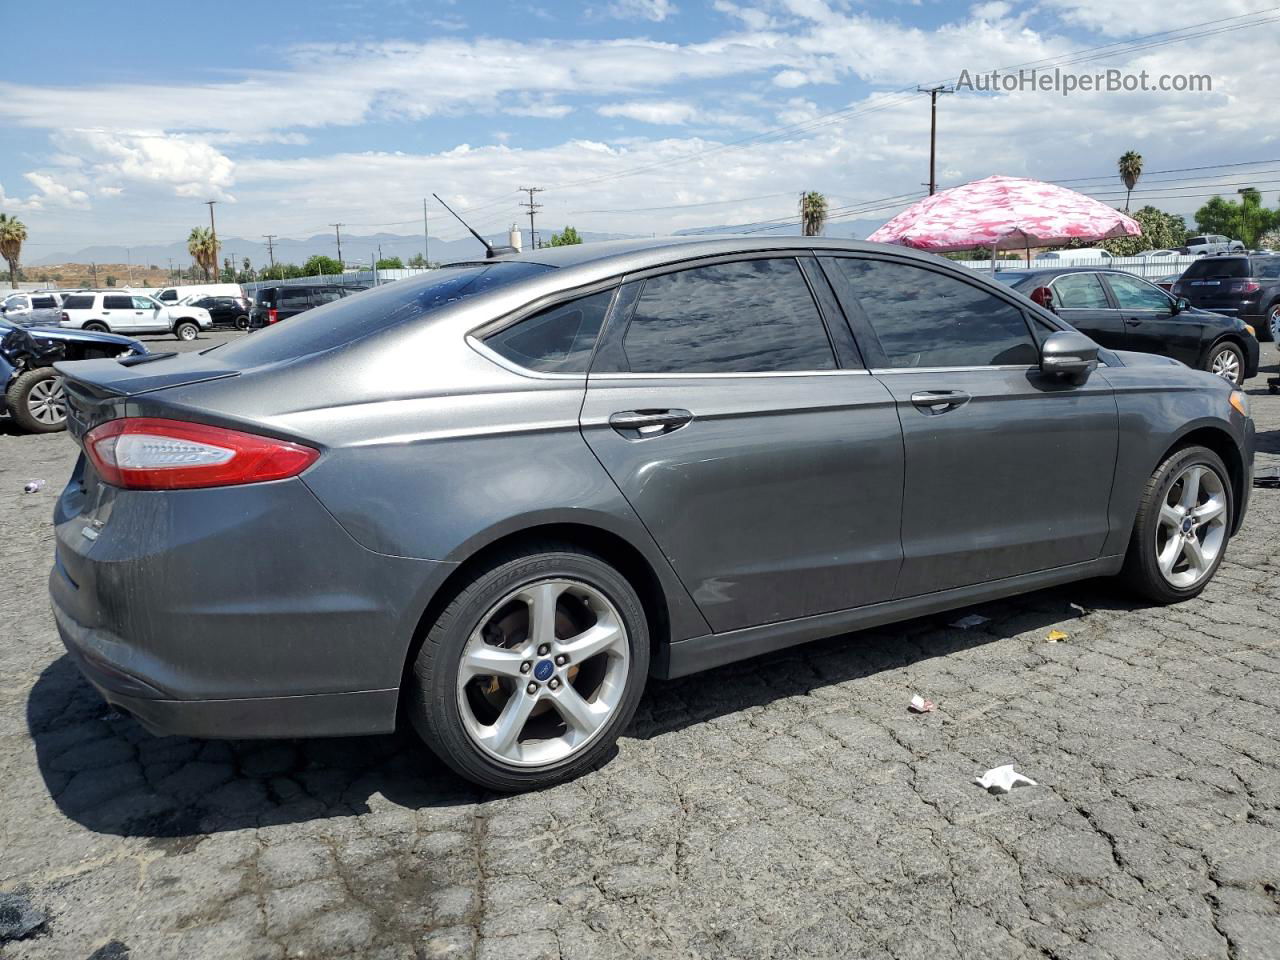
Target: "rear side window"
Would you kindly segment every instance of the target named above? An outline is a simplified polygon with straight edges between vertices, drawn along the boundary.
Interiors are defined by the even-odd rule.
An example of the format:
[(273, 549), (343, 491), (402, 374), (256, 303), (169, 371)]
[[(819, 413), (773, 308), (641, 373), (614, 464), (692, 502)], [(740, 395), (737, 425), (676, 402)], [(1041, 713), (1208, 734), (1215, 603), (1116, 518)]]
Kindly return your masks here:
[(1053, 281), (1051, 286), (1054, 296), (1054, 303), (1062, 309), (1111, 309), (1099, 277), (1094, 273), (1065, 274)]
[(41, 297), (34, 297), (32, 300), (32, 307), (38, 309), (44, 309), (53, 308), (57, 306), (56, 300), (51, 296), (45, 296)]
[(283, 288), (278, 295), (281, 308), (304, 309), (311, 306), (311, 288)]
[(632, 373), (757, 373), (835, 369), (835, 360), (823, 322), (796, 259), (788, 258), (751, 260), (707, 266), (649, 278), (645, 281), (622, 345)]
[(1242, 278), (1247, 276), (1249, 267), (1247, 259), (1241, 258), (1213, 257), (1198, 260), (1189, 265), (1182, 275), (1182, 280), (1189, 280), (1207, 278)]
[(845, 296), (860, 305), (890, 368), (908, 368), (1032, 365), (1040, 359), (1021, 310), (975, 285), (941, 273), (908, 264), (848, 258), (823, 258), (834, 270), (827, 271), (845, 282)]
[(312, 294), (312, 303), (316, 305), (332, 302), (343, 298), (344, 291), (333, 289), (315, 289)]
[(64, 301), (63, 308), (67, 310), (76, 309), (91, 309), (93, 305), (93, 299), (92, 295), (69, 295)]
[(371, 289), (306, 312), (284, 324), (276, 325), (218, 348), (220, 359), (251, 366), (291, 359), (333, 349), (398, 325), (421, 319), (454, 304), (506, 288), (556, 269), (547, 265), (517, 261), (496, 261), (480, 264), (437, 269), (422, 275)]
[(1198, 245), (1202, 245), (1207, 242), (1205, 237), (1195, 237), (1188, 239), (1187, 244), (1189, 246)]
[(1273, 279), (1280, 278), (1280, 256), (1272, 256), (1253, 261), (1253, 276), (1262, 279)]
[(103, 299), (103, 309), (108, 310), (130, 310), (134, 309), (134, 305), (133, 298), (129, 296), (111, 295), (106, 295)]
[(548, 308), (486, 338), (485, 344), (500, 355), (521, 367), (540, 372), (561, 373), (585, 373), (596, 341), (614, 294), (613, 289)]

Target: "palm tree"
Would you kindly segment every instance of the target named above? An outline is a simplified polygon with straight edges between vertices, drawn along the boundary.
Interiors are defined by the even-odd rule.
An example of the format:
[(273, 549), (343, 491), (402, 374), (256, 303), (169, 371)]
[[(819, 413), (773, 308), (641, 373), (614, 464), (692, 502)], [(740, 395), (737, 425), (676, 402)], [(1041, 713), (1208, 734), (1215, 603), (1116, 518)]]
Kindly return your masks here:
[(824, 195), (816, 191), (809, 191), (801, 195), (799, 208), (802, 225), (802, 232), (804, 236), (817, 236), (821, 234), (827, 218), (828, 204)]
[(190, 233), (188, 239), (188, 251), (197, 264), (205, 271), (205, 279), (210, 279), (212, 272), (217, 266), (217, 254), (211, 230), (203, 227), (194, 227)]
[(1126, 197), (1125, 212), (1129, 212), (1129, 196), (1142, 174), (1143, 159), (1141, 155), (1131, 150), (1126, 152), (1119, 158), (1118, 167), (1120, 177), (1126, 188)]
[(18, 280), (18, 268), (22, 244), (27, 238), (27, 231), (25, 225), (15, 217), (0, 213), (0, 253), (8, 263), (11, 287), (17, 290)]

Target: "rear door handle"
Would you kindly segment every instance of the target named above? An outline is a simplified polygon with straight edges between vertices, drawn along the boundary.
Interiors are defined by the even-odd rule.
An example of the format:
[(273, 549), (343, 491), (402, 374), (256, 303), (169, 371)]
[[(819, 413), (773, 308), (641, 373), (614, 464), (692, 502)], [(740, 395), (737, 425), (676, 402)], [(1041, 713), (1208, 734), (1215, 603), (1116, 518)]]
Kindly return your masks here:
[(630, 439), (641, 439), (673, 432), (689, 423), (693, 419), (693, 415), (689, 410), (679, 409), (641, 409), (614, 413), (609, 418), (609, 423), (616, 431)]
[(1131, 318), (1126, 318), (1125, 323), (1130, 326), (1136, 326), (1141, 325), (1143, 321), (1142, 318), (1136, 317), (1129, 317)]
[(918, 408), (932, 415), (945, 413), (958, 408), (968, 402), (971, 398), (969, 394), (963, 391), (955, 390), (939, 390), (935, 391), (921, 391), (911, 394), (911, 402)]

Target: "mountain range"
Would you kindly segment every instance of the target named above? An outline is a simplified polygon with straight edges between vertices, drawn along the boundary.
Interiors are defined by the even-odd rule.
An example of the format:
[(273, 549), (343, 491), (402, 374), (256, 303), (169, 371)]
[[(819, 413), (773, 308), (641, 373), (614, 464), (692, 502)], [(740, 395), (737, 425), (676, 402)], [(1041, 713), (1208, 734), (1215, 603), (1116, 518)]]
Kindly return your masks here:
[[(191, 260), (184, 240), (167, 244), (152, 244), (127, 247), (120, 245), (93, 245), (73, 251), (53, 253), (25, 263), (29, 267), (76, 263), (127, 263), (164, 268), (172, 261), (174, 265), (187, 266)], [(369, 235), (343, 235), (342, 240), (343, 258), (350, 265), (361, 261), (367, 266), (370, 256), (399, 257), (405, 262), (424, 251), (424, 236), (378, 233)], [(304, 239), (279, 238), (273, 242), (275, 262), (302, 264), (313, 255), (337, 256), (337, 248), (333, 234), (320, 234)], [(256, 269), (270, 262), (266, 242), (235, 236), (219, 237), (223, 257), (234, 257), (238, 265), (246, 255)], [(755, 235), (797, 235), (800, 229), (791, 223), (761, 227), (755, 224), (721, 224), (677, 231), (675, 235), (732, 234), (750, 231)], [(472, 237), (450, 240), (430, 240), (430, 261), (447, 262), (483, 256), (483, 249)], [(864, 237), (883, 222), (855, 220), (830, 224), (824, 235), (835, 237)], [(579, 233), (585, 242), (633, 238), (645, 235), (612, 233), (594, 233), (584, 231)], [(496, 245), (507, 244), (507, 233), (487, 235), (487, 240)], [(530, 246), (528, 230), (521, 232), (525, 250)], [(549, 239), (552, 231), (539, 231), (543, 243)]]

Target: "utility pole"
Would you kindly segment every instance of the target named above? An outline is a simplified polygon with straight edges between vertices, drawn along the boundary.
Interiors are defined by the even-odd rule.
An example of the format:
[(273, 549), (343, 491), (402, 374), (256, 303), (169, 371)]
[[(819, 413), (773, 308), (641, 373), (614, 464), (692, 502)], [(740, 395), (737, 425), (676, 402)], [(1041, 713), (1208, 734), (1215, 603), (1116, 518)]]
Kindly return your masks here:
[(209, 206), (212, 240), (212, 260), (214, 267), (214, 281), (217, 282), (218, 246), (214, 216), (214, 205), (217, 201), (216, 200), (204, 201)]
[(930, 154), (928, 189), (930, 196), (936, 192), (936, 161), (937, 101), (939, 94), (950, 94), (955, 92), (955, 88), (945, 85), (938, 85), (930, 88), (917, 87), (918, 92), (930, 94), (931, 103)]
[(423, 202), (424, 228), (424, 253), (427, 269), (430, 264), (429, 247), (429, 226), (427, 201), (424, 197)]
[(169, 283), (174, 283), (174, 273), (173, 262), (172, 258), (167, 258), (168, 264), (168, 275)]
[(342, 264), (342, 258), (340, 232), (340, 227), (345, 224), (341, 223), (332, 223), (328, 225), (335, 227), (335, 234), (337, 242), (337, 258), (340, 265)]
[(544, 188), (538, 187), (520, 187), (519, 191), (529, 193), (529, 201), (519, 205), (527, 207), (530, 225), (530, 250), (534, 249), (539, 245), (536, 241), (536, 236), (534, 222), (535, 211), (542, 208), (542, 205), (535, 202), (535, 193), (542, 192)]
[(268, 248), (270, 264), (273, 273), (275, 265), (273, 250), (273, 241), (277, 235), (262, 235), (266, 240)]
[(131, 248), (126, 247), (126, 251), (127, 263), (128, 283), (131, 288), (133, 285), (131, 255)]

